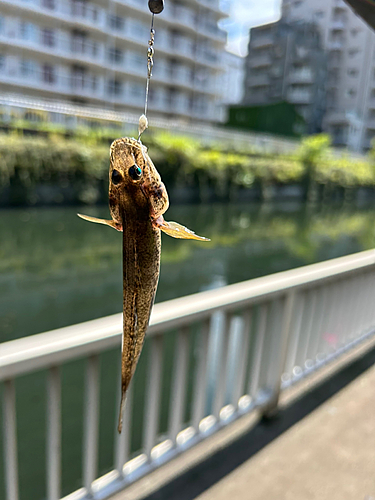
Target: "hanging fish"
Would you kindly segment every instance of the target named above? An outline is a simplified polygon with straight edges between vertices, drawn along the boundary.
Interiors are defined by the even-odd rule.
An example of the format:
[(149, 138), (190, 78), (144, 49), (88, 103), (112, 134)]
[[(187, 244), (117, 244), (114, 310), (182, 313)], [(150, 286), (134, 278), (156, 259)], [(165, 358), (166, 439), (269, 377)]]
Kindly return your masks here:
[(147, 149), (141, 142), (131, 138), (122, 138), (113, 142), (110, 149), (109, 192), (109, 204), (112, 221), (79, 214), (85, 220), (110, 226), (123, 233), (123, 323), (121, 381), (121, 402), (118, 429), (121, 433), (122, 425), (122, 417), (126, 393), (134, 373), (142, 349), (159, 278), (161, 239), (160, 230), (175, 238), (210, 241), (177, 223), (164, 221), (163, 215), (169, 206), (168, 194), (160, 176), (147, 153)]

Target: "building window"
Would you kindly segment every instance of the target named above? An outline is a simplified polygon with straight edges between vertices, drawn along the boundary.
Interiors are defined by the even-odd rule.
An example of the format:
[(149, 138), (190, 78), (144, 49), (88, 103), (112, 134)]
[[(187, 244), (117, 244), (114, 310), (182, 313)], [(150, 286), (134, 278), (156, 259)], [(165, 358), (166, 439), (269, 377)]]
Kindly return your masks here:
[(118, 30), (122, 30), (124, 27), (124, 18), (117, 15), (110, 15), (109, 18), (109, 24), (110, 28)]
[(55, 82), (55, 71), (54, 67), (48, 64), (44, 64), (43, 67), (43, 80), (45, 83), (52, 84)]
[(318, 19), (323, 19), (325, 15), (325, 12), (323, 11), (316, 11), (314, 14), (315, 18)]
[(347, 91), (349, 92), (347, 92), (349, 97), (353, 98), (355, 97), (357, 92), (356, 91), (356, 90), (352, 88)]
[(50, 47), (54, 47), (55, 45), (55, 34), (53, 30), (49, 28), (43, 28), (42, 31), (42, 43), (46, 46)]
[(348, 53), (351, 58), (356, 56), (359, 53), (359, 49), (357, 48), (353, 48), (349, 49)]
[(136, 84), (132, 84), (130, 87), (130, 94), (134, 97), (143, 97), (144, 93), (144, 87), (140, 85)]
[(55, 0), (43, 0), (42, 3), (43, 7), (48, 8), (46, 9), (54, 10), (55, 8)]
[(21, 75), (25, 77), (31, 77), (35, 75), (35, 62), (31, 60), (27, 60), (23, 59), (21, 62), (20, 67)]
[(72, 14), (77, 16), (84, 17), (86, 16), (87, 9), (86, 2), (85, 0), (72, 0), (71, 4), (71, 8)]
[(21, 22), (20, 27), (20, 31), (21, 39), (26, 40), (33, 40), (35, 37), (35, 27), (32, 23), (26, 22)]
[(134, 52), (132, 52), (129, 54), (129, 58), (130, 64), (135, 66), (136, 67), (144, 67), (145, 65), (145, 58), (142, 54)]
[(88, 47), (85, 33), (83, 33), (76, 31), (78, 32), (73, 32), (72, 37), (72, 52), (80, 54), (84, 54), (86, 52), (86, 48)]
[(121, 82), (115, 79), (111, 79), (108, 83), (108, 91), (110, 95), (114, 96), (118, 96), (121, 94), (122, 90), (122, 86)]
[(123, 59), (123, 54), (122, 50), (119, 49), (114, 47), (110, 47), (108, 51), (108, 56), (110, 61), (114, 63), (121, 63)]
[(347, 72), (349, 76), (354, 77), (358, 76), (359, 71), (357, 69), (353, 68), (349, 68)]

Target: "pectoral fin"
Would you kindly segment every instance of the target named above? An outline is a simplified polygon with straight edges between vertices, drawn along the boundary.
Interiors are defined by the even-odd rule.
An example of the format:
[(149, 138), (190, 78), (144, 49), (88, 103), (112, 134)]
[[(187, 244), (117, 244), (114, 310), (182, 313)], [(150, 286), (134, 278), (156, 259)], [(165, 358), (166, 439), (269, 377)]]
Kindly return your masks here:
[(122, 231), (123, 230), (122, 225), (112, 220), (109, 220), (101, 219), (90, 216), (80, 214), (76, 214), (83, 219), (88, 221), (105, 225), (112, 227), (118, 231)]
[(208, 238), (202, 237), (195, 234), (194, 232), (178, 223), (174, 222), (168, 222), (164, 220), (160, 221), (160, 217), (156, 222), (157, 226), (164, 232), (170, 236), (179, 239), (190, 239), (204, 241), (210, 241)]

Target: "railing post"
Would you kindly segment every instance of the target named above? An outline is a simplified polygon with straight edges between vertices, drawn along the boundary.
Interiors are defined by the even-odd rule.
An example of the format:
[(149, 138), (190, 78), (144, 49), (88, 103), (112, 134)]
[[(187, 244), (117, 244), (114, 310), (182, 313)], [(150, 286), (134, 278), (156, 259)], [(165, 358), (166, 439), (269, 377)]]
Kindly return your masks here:
[(48, 410), (47, 431), (47, 496), (48, 500), (58, 500), (60, 497), (61, 469), (61, 385), (60, 368), (56, 366), (50, 368), (48, 375), (48, 397), (47, 406)]
[[(281, 378), (285, 368), (290, 333), (296, 299), (296, 292), (292, 289), (286, 296), (282, 321), (281, 336), (279, 343), (279, 348), (278, 350), (279, 354), (278, 358), (275, 362), (275, 368), (273, 380), (270, 387), (271, 397), (269, 401), (263, 409), (263, 416), (267, 418), (273, 417), (276, 413), (278, 409), (278, 403), (281, 390)], [(271, 340), (275, 343), (275, 338)]]
[(83, 475), (84, 485), (89, 496), (92, 495), (92, 483), (96, 478), (97, 470), (98, 448), (99, 418), (99, 359), (98, 355), (93, 355), (88, 358), (86, 372), (85, 404), (86, 406), (84, 418), (84, 438), (83, 461)]
[(18, 468), (17, 445), (16, 414), (16, 400), (14, 380), (6, 380), (4, 383), (3, 403), (4, 413), (3, 417), (4, 425), (4, 432), (3, 436), (4, 444), (4, 459), (6, 500), (18, 500), (19, 496), (18, 487)]

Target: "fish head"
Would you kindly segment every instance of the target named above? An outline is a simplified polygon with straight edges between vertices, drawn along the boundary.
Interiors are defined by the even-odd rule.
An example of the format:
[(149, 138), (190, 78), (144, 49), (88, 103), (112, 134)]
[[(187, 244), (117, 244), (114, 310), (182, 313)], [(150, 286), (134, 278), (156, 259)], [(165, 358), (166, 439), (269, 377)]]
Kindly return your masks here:
[(110, 148), (109, 193), (109, 203), (111, 215), (113, 220), (120, 223), (122, 220), (121, 210), (133, 209), (146, 211), (152, 219), (156, 219), (168, 209), (169, 201), (167, 192), (158, 172), (152, 162), (147, 152), (147, 148), (136, 139), (128, 138), (122, 138), (114, 141)]

